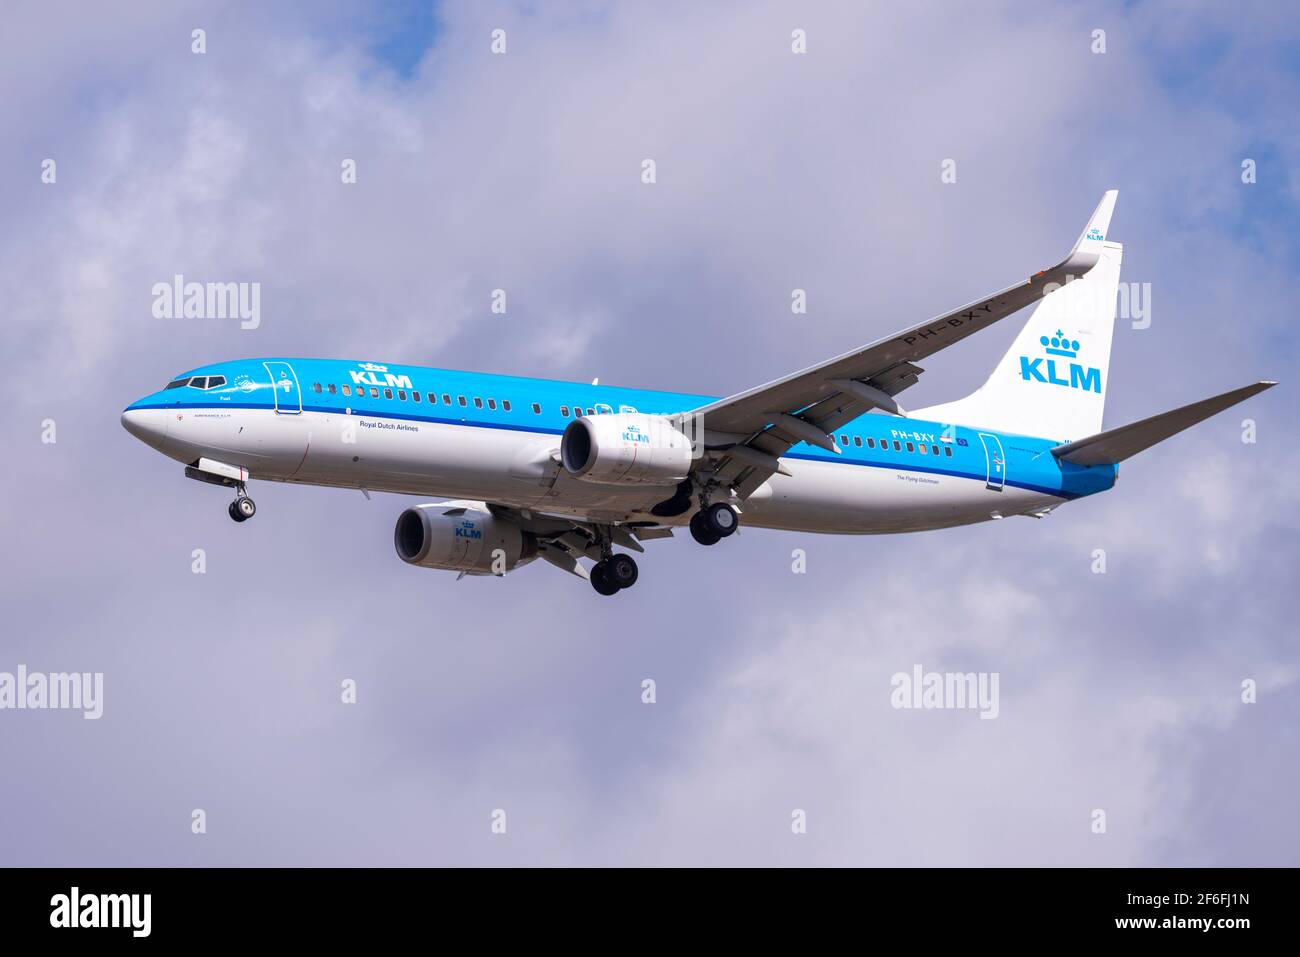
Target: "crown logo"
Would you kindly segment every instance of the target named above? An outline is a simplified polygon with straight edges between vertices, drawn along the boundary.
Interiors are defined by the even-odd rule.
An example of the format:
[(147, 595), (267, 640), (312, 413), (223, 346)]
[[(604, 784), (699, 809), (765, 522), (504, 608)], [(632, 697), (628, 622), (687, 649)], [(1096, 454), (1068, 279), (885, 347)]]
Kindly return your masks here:
[(1081, 344), (1076, 340), (1072, 340), (1065, 336), (1059, 328), (1051, 338), (1045, 335), (1040, 337), (1040, 342), (1046, 349), (1047, 354), (1072, 358), (1076, 358)]
[(1097, 228), (1094, 227), (1089, 229), (1087, 239), (1095, 241), (1101, 241), (1104, 237), (1102, 232)]
[(358, 364), (363, 371), (373, 372), (387, 372), (387, 367), (384, 365), (367, 362)]

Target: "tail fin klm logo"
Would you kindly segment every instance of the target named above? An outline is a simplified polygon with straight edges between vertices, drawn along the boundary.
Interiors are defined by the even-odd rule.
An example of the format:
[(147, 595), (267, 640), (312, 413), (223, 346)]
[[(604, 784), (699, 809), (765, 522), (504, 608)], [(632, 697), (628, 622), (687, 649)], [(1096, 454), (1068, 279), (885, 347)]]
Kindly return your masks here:
[(1058, 373), (1058, 361), (1055, 357), (1072, 360), (1077, 357), (1081, 347), (1079, 341), (1068, 337), (1059, 328), (1053, 336), (1041, 335), (1039, 342), (1044, 348), (1047, 357), (1030, 358), (1026, 356), (1020, 356), (1020, 370), (1022, 379), (1089, 391), (1100, 394), (1102, 389), (1100, 368), (1082, 365), (1073, 361), (1061, 363), (1062, 367), (1068, 365), (1068, 379)]

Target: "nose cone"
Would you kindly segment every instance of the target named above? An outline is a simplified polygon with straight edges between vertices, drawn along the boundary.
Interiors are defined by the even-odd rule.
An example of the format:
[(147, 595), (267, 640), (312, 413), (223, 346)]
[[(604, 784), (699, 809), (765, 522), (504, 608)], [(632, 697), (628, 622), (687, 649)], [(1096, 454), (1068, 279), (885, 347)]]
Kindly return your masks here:
[(121, 415), (121, 422), (126, 431), (154, 449), (161, 451), (166, 441), (168, 422), (167, 411), (159, 409), (141, 409), (129, 406)]

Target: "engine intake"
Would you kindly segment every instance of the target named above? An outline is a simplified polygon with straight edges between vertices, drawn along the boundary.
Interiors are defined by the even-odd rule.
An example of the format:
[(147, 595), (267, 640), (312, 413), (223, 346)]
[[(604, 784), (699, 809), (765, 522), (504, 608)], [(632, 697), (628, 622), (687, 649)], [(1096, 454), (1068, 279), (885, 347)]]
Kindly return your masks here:
[(485, 509), (443, 503), (418, 505), (407, 509), (398, 517), (394, 532), (394, 546), (403, 562), (421, 567), (458, 571), (473, 575), (503, 574), (532, 560), (537, 554), (536, 540), (517, 526), (497, 518)]
[(561, 463), (568, 474), (588, 482), (615, 485), (671, 485), (681, 482), (689, 475), (694, 456), (690, 439), (665, 416), (636, 413), (619, 413), (577, 418), (566, 427), (561, 443)]

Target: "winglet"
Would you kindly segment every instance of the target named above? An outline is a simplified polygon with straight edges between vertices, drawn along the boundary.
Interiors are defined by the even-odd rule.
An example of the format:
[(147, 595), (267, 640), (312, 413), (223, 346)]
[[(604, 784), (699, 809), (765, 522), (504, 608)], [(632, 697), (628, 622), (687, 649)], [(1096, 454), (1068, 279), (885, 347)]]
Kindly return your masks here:
[(1081, 274), (1092, 268), (1100, 259), (1103, 244), (1107, 235), (1119, 190), (1112, 189), (1106, 191), (1064, 264), (1067, 269)]

